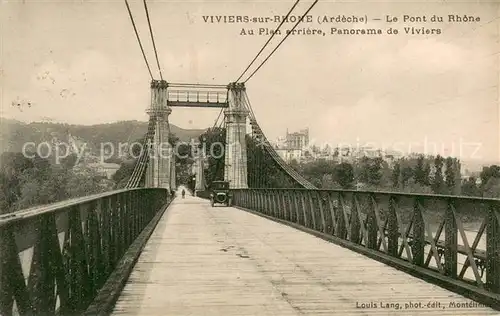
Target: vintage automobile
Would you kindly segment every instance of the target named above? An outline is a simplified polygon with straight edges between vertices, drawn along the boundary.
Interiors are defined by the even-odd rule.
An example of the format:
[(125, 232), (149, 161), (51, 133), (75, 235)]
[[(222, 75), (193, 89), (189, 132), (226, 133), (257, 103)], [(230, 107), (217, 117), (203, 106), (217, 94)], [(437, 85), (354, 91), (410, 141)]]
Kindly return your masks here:
[(229, 190), (229, 182), (225, 181), (213, 181), (211, 186), (210, 188), (211, 192), (210, 194), (211, 206), (214, 207), (215, 203), (224, 204), (227, 206), (231, 206), (232, 198), (231, 192)]

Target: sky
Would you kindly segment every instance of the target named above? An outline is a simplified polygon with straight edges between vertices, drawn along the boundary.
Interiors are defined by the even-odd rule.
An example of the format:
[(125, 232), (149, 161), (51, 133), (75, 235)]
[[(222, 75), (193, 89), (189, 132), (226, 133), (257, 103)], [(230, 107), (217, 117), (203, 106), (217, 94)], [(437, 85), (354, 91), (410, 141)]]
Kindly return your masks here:
[[(459, 2), (401, 1), (342, 2), (320, 0), (310, 13), (315, 22), (300, 24), (298, 28), (323, 29), (325, 36), (290, 36), (258, 72), (246, 83), (247, 93), (260, 126), (269, 139), (308, 127), (312, 142), (322, 145), (356, 144), (416, 151), (436, 150), (465, 159), (500, 160), (499, 132), (500, 26), (500, 9), (497, 1), (463, 1)], [(46, 120), (86, 125), (124, 120), (147, 120), (146, 109), (150, 101), (150, 77), (138, 45), (124, 1), (54, 1), (30, 0), (20, 1), (0, 0), (0, 115), (28, 122)], [(270, 35), (240, 35), (242, 29), (276, 28), (278, 23), (243, 24), (231, 23), (206, 23), (202, 16), (219, 15), (275, 16), (286, 15), (294, 0), (266, 1), (150, 1), (148, 5), (162, 72), (166, 80), (172, 82), (227, 84), (237, 79)], [(184, 128), (206, 128), (214, 124), (219, 110), (174, 108), (169, 121)], [(155, 80), (159, 77), (142, 1), (129, 1)], [(384, 35), (330, 35), (332, 26), (343, 29), (381, 28)], [(339, 15), (368, 17), (368, 23), (318, 23), (318, 17), (335, 17)], [(404, 16), (444, 16), (444, 23), (422, 23), (402, 22)], [(404, 27), (440, 29), (441, 35), (404, 35)], [(480, 17), (480, 22), (448, 23), (448, 13)], [(276, 36), (251, 70), (255, 69), (284, 36)], [(293, 12), (301, 16), (313, 1), (301, 1)], [(385, 34), (389, 27), (398, 29), (399, 34)], [(387, 23), (388, 18), (398, 17), (399, 22)], [(290, 29), (294, 24), (285, 22), (283, 29)]]

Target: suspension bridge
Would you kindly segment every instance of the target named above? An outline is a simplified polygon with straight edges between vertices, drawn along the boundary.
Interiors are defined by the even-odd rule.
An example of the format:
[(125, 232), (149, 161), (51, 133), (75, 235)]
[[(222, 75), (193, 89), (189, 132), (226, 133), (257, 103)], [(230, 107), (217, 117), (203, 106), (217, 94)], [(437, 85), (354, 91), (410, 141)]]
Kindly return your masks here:
[[(241, 80), (272, 39), (274, 33), (237, 80), (225, 85), (172, 83), (163, 79), (146, 2), (144, 4), (161, 80), (154, 79), (128, 5), (125, 1), (142, 52), (150, 75), (151, 102), (147, 110), (150, 125), (143, 140), (143, 150), (124, 189), (60, 202), (0, 216), (0, 315), (356, 315), (495, 315), (500, 306), (500, 201), (496, 199), (406, 193), (318, 189), (287, 164), (275, 151), (262, 131), (254, 114), (245, 84), (269, 59), (288, 36), (284, 37), (276, 47), (245, 80)], [(232, 207), (210, 207), (210, 202), (197, 196), (177, 197), (171, 193), (180, 189), (175, 180), (175, 153), (169, 141), (169, 116), (176, 107), (221, 108), (215, 127), (221, 115), (225, 138), (225, 156), (220, 164), (232, 195)], [(196, 192), (205, 190), (203, 155), (196, 155)], [(471, 212), (481, 218), (478, 230), (470, 228), (463, 219)], [(251, 133), (247, 133), (247, 124), (251, 124)], [(302, 16), (307, 15), (317, 1)]]

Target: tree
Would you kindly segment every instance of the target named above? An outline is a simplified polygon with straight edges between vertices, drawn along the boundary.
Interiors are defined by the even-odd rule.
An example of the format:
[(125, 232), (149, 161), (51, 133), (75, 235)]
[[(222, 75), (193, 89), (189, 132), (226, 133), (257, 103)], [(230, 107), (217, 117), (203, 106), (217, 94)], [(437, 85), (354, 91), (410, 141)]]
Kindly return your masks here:
[(85, 168), (77, 173), (75, 172), (71, 172), (67, 182), (68, 196), (73, 197), (77, 197), (89, 195), (98, 193), (103, 191), (107, 188), (101, 186), (100, 184), (102, 180), (100, 176), (93, 169), (89, 168)]
[(72, 169), (75, 166), (78, 159), (78, 158), (77, 154), (73, 153), (69, 155), (68, 156), (61, 159), (61, 164), (64, 168), (68, 169)]
[[(247, 154), (248, 182), (249, 187), (261, 187), (286, 188), (301, 187), (288, 173), (286, 173), (269, 152), (268, 148), (262, 145), (261, 140), (254, 136), (247, 135), (246, 138)], [(323, 174), (326, 174), (326, 172), (310, 180), (305, 173), (305, 178), (316, 186), (321, 188), (322, 184)]]
[(73, 174), (73, 171), (61, 166), (53, 165), (50, 171), (50, 175), (43, 184), (40, 188), (40, 202), (47, 203), (52, 203), (63, 200), (73, 197), (70, 193), (70, 185), (69, 181)]
[(190, 181), (191, 181), (193, 177), (192, 170), (192, 165), (187, 163), (184, 163), (180, 162), (176, 168), (176, 183), (179, 184), (185, 185), (189, 187)]
[(483, 167), (483, 169), (480, 174), (480, 175), (482, 186), (486, 185), (492, 177), (495, 178), (500, 178), (500, 166), (494, 165), (492, 165), (488, 167), (487, 166)]
[(188, 189), (192, 191), (193, 193), (195, 190), (195, 180), (193, 176), (191, 176), (188, 180), (186, 186), (187, 184)]
[(321, 180), (321, 184), (320, 188), (326, 189), (330, 189), (336, 186), (334, 182), (333, 177), (331, 174), (324, 174)]
[(45, 204), (42, 200), (41, 202), (38, 189), (40, 184), (36, 179), (31, 179), (21, 185), (21, 193), (19, 198), (13, 205), (12, 211), (20, 210), (38, 204), (36, 203)]
[(294, 170), (298, 171), (300, 170), (300, 166), (297, 160), (296, 159), (292, 159), (289, 164), (290, 164), (290, 165)]
[(69, 156), (61, 160), (61, 164), (55, 164), (53, 160), (42, 158), (36, 155), (32, 158), (25, 157), (22, 153), (5, 153), (1, 155), (0, 172), (0, 213), (7, 213), (38, 205), (52, 203), (74, 197), (81, 196), (104, 191), (112, 188), (109, 180), (104, 181), (102, 176), (96, 173), (93, 169), (79, 166), (78, 171), (74, 171), (75, 155)]
[(343, 162), (343, 163), (336, 165), (334, 169), (333, 178), (337, 183), (339, 183), (342, 188), (346, 189), (350, 189), (353, 187), (354, 181), (354, 170), (352, 165), (346, 162)]
[(382, 177), (382, 169), (383, 161), (381, 157), (373, 158), (363, 157), (361, 161), (360, 180), (365, 183), (376, 186), (380, 185)]
[(168, 141), (170, 145), (174, 148), (175, 148), (176, 144), (180, 141), (179, 137), (178, 137), (173, 133), (169, 133)]
[(393, 169), (391, 178), (392, 182), (392, 186), (395, 188), (399, 188), (400, 175), (401, 171), (401, 166), (399, 162), (396, 162)]
[(413, 170), (410, 166), (407, 166), (403, 167), (401, 172), (402, 176), (401, 177), (402, 187), (405, 188), (408, 184), (410, 180), (413, 176)]
[(449, 194), (452, 194), (454, 190), (455, 182), (455, 178), (454, 163), (453, 158), (449, 157), (447, 157), (445, 161), (446, 168), (445, 173), (445, 183)]
[[(298, 164), (297, 160), (292, 160), (291, 164), (293, 168), (307, 180), (317, 187), (326, 188), (333, 187), (334, 183), (329, 180), (335, 181), (335, 170), (337, 163), (333, 161), (329, 161), (322, 159), (318, 160), (314, 160), (303, 164)], [(270, 171), (274, 174), (279, 171), (279, 167), (269, 157), (267, 161), (274, 166), (272, 167), (278, 171)], [(282, 187), (284, 183), (280, 183), (280, 187)], [(294, 186), (293, 182), (288, 185)], [(253, 158), (249, 156), (249, 160)], [(285, 181), (283, 178), (281, 181)]]
[(35, 168), (26, 169), (20, 177), (21, 194), (15, 204), (15, 209), (17, 210), (41, 204), (49, 204), (72, 197), (72, 196), (68, 194), (68, 188), (69, 170), (57, 165), (56, 164), (42, 174), (39, 169)]
[(210, 186), (213, 180), (224, 180), (225, 145), (226, 141), (226, 128), (213, 127), (215, 128), (210, 128), (204, 133), (199, 136), (200, 145), (197, 147), (204, 150), (204, 156), (207, 157), (208, 166), (205, 170), (205, 180), (207, 185)]
[(412, 178), (410, 178), (403, 191), (403, 192), (414, 193), (427, 194), (432, 193), (432, 189), (425, 185), (418, 183)]
[(8, 188), (6, 179), (7, 180), (4, 174), (0, 172), (0, 215), (7, 213), (9, 210), (8, 196), (7, 195), (9, 191), (9, 186)]
[(444, 182), (443, 177), (442, 170), (444, 158), (439, 155), (438, 154), (434, 161), (435, 167), (435, 172), (433, 181), (431, 185), (432, 189), (434, 193), (439, 194), (443, 193)]
[(145, 139), (137, 139), (136, 141), (132, 143), (130, 148), (128, 148), (129, 154), (128, 156), (130, 157), (131, 156), (135, 159), (139, 158), (142, 154), (146, 152), (148, 148), (147, 143), (145, 145), (144, 140)]
[(14, 177), (18, 176), (25, 170), (33, 167), (33, 160), (23, 155), (22, 153), (4, 152), (0, 157), (0, 171), (8, 177)]
[(176, 165), (176, 183), (185, 185), (189, 185), (189, 184), (192, 179), (192, 168), (194, 161), (192, 156), (191, 145), (184, 143), (178, 143), (175, 148), (177, 148), (175, 153)]
[(335, 168), (335, 163), (329, 161), (321, 160), (317, 160), (306, 163), (303, 169), (304, 174), (308, 175), (309, 177), (316, 178), (320, 178), (325, 174), (331, 174), (334, 172)]
[(429, 162), (427, 161), (424, 166), (423, 172), (424, 174), (423, 184), (427, 186), (431, 185), (430, 184), (430, 178), (431, 168)]
[(191, 147), (189, 144), (184, 143), (180, 143), (175, 145), (175, 154), (176, 162), (181, 163), (188, 163), (192, 162), (192, 158)]
[(120, 168), (113, 174), (112, 179), (116, 184), (116, 188), (124, 188), (126, 184), (131, 176), (135, 167), (135, 165), (137, 161), (137, 159), (133, 159), (133, 160), (124, 161), (120, 166)]
[(116, 164), (121, 165), (121, 164), (123, 161), (123, 159), (119, 157), (111, 157), (104, 160), (105, 163), (112, 163)]
[(479, 189), (476, 184), (476, 180), (474, 177), (470, 177), (470, 178), (464, 181), (461, 188), (462, 195), (471, 196), (480, 196), (481, 194)]
[(496, 177), (490, 177), (488, 181), (483, 187), (483, 195), (484, 197), (495, 198), (500, 198), (500, 178)]
[(425, 185), (427, 181), (426, 182), (426, 177), (424, 167), (424, 157), (423, 155), (419, 155), (417, 159), (417, 162), (414, 171), (414, 177), (415, 183), (417, 183), (421, 185)]
[(22, 194), (21, 175), (28, 170), (34, 167), (33, 159), (27, 158), (21, 153), (5, 152), (0, 157), (0, 170), (2, 185), (2, 195), (4, 199), (3, 205), (1, 213), (6, 213), (10, 212), (14, 204), (18, 201)]

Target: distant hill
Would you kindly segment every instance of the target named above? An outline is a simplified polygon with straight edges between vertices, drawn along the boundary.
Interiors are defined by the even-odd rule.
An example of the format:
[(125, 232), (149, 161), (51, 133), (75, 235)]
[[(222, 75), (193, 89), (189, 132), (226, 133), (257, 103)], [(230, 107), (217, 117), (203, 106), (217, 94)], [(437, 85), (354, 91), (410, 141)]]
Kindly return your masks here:
[[(84, 142), (91, 151), (95, 152), (101, 147), (101, 143), (111, 142), (115, 145), (119, 143), (133, 142), (143, 138), (147, 131), (148, 122), (132, 121), (121, 121), (113, 123), (90, 125), (75, 125), (62, 123), (44, 122), (38, 122), (26, 123), (11, 119), (0, 118), (0, 152), (12, 151), (13, 152), (20, 152), (24, 144), (28, 142), (40, 143), (53, 140), (55, 138), (63, 142), (67, 142), (69, 133), (80, 142)], [(202, 129), (183, 129), (174, 125), (170, 124), (171, 133), (175, 134), (182, 141), (189, 142), (191, 138), (196, 138), (206, 130)]]

